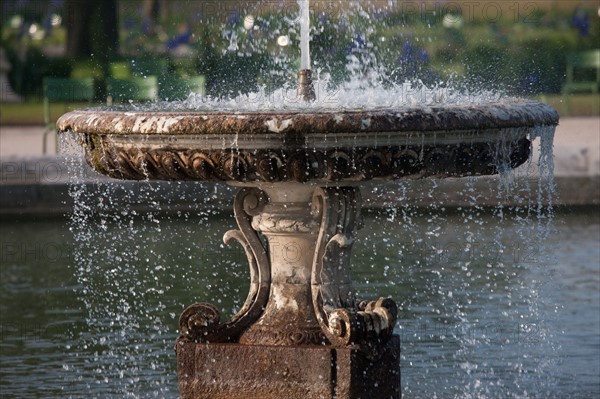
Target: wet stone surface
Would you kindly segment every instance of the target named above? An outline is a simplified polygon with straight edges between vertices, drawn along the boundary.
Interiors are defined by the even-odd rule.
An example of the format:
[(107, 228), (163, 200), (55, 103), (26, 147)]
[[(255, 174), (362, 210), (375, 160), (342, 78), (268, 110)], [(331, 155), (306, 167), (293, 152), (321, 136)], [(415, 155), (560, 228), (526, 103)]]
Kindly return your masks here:
[(475, 105), (452, 105), (435, 107), (344, 111), (323, 111), (307, 109), (303, 111), (231, 112), (195, 112), (183, 109), (179, 111), (161, 111), (157, 109), (147, 110), (123, 107), (115, 109), (101, 107), (70, 112), (62, 116), (57, 122), (57, 128), (60, 132), (71, 131), (78, 133), (128, 135), (137, 134), (159, 135), (163, 134), (188, 136), (193, 135), (218, 135), (235, 133), (242, 136), (247, 135), (258, 136), (266, 134), (304, 135), (312, 133), (342, 134), (346, 133), (397, 132), (425, 132), (478, 129), (482, 130), (521, 127), (533, 127), (541, 125), (557, 125), (559, 116), (550, 106), (529, 100), (516, 100), (511, 102), (494, 103)]
[(344, 348), (333, 348), (326, 346), (293, 347), (259, 346), (232, 344), (203, 344), (179, 340), (176, 346), (181, 399), (226, 399), (241, 399), (252, 398), (275, 399), (359, 398), (400, 399), (400, 342), (398, 336), (393, 336), (389, 343), (375, 351), (355, 346)]

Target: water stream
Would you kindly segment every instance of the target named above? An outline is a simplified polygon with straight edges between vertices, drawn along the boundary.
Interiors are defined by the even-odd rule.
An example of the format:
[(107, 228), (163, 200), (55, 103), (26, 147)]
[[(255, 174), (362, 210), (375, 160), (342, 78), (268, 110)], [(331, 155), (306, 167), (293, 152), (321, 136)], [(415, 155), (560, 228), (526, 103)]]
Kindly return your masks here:
[(301, 62), (300, 67), (302, 70), (311, 69), (310, 52), (309, 44), (310, 42), (310, 17), (309, 0), (297, 0), (300, 7), (299, 22), (301, 33), (300, 51), (301, 53)]

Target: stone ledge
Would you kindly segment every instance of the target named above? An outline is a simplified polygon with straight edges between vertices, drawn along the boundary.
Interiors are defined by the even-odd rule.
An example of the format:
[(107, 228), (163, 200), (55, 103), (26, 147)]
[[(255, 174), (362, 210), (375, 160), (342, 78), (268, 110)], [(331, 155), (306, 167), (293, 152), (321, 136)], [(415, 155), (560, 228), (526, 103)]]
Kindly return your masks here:
[[(176, 183), (154, 182), (129, 182), (117, 181), (113, 190), (115, 204), (122, 204), (141, 211), (148, 210), (170, 213), (210, 209), (231, 212), (233, 194), (237, 189), (218, 183), (199, 183), (193, 182), (177, 184), (177, 190), (173, 189)], [(488, 198), (480, 198), (473, 204), (457, 193), (466, 187), (465, 180), (449, 179), (437, 181), (436, 198), (431, 198), (428, 194), (431, 183), (425, 180), (402, 182), (408, 189), (404, 190), (405, 196), (401, 197), (397, 182), (378, 186), (368, 186), (361, 188), (363, 196), (363, 208), (372, 209), (403, 206), (424, 207), (434, 204), (439, 205), (442, 200), (445, 208), (450, 208), (476, 205), (494, 207), (499, 203), (491, 189), (494, 185), (485, 177), (474, 185), (480, 195)], [(73, 211), (73, 199), (68, 195), (68, 183), (41, 184), (37, 183), (0, 184), (0, 215), (47, 214), (67, 214)], [(553, 201), (554, 206), (584, 206), (600, 204), (600, 176), (583, 177), (556, 177), (556, 195)], [(143, 202), (135, 193), (139, 193), (143, 185), (152, 187), (157, 196), (158, 206)], [(88, 182), (86, 191), (99, 190), (95, 183)], [(531, 180), (530, 184), (533, 190), (537, 189), (537, 180)], [(537, 201), (537, 194), (533, 191), (529, 197)], [(506, 203), (507, 207), (516, 203)]]

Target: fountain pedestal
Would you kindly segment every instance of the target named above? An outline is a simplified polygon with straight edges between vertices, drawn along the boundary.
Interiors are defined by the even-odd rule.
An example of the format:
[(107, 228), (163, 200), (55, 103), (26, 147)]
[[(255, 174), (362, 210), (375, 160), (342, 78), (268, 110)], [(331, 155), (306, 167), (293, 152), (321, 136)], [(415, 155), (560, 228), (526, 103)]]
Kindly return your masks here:
[(224, 239), (227, 244), (237, 240), (244, 248), (249, 261), (251, 282), (249, 295), (242, 309), (229, 321), (221, 322), (216, 308), (208, 304), (194, 304), (182, 313), (180, 320), (181, 335), (177, 344), (178, 371), (182, 398), (245, 398), (250, 397), (273, 398), (362, 398), (366, 397), (399, 398), (399, 337), (392, 336), (397, 314), (396, 304), (389, 298), (371, 302), (357, 300), (352, 289), (349, 262), (355, 231), (360, 225), (360, 192), (356, 187), (325, 187), (296, 183), (258, 184), (241, 189), (235, 198), (234, 209), (239, 230), (226, 232)]

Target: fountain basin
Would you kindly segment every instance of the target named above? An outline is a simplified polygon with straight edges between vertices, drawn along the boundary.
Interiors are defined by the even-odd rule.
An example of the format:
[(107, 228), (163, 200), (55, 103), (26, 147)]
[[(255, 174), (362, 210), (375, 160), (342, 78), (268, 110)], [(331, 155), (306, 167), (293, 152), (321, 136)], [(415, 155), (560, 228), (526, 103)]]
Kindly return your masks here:
[(231, 112), (146, 111), (125, 107), (121, 109), (101, 108), (73, 111), (62, 116), (56, 124), (60, 132), (70, 131), (80, 134), (88, 162), (99, 172), (119, 179), (142, 180), (192, 180), (249, 182), (310, 181), (324, 183), (378, 179), (391, 179), (496, 174), (500, 161), (516, 168), (528, 159), (531, 135), (535, 127), (558, 125), (558, 113), (546, 105), (531, 101), (517, 100), (510, 102), (463, 106), (447, 106), (420, 108), (333, 111)]
[(521, 165), (529, 158), (531, 143), (541, 128), (558, 125), (558, 114), (550, 107), (533, 101), (514, 101), (464, 106), (333, 111), (310, 108), (293, 111), (238, 112), (168, 111), (128, 107), (79, 110), (63, 115), (56, 124), (60, 132), (73, 132), (83, 145), (87, 161), (99, 172), (118, 179), (223, 181), (241, 187), (234, 201), (234, 213), (239, 229), (225, 233), (225, 244), (239, 242), (247, 254), (250, 268), (250, 289), (244, 305), (231, 319), (222, 321), (217, 307), (204, 303), (190, 305), (179, 318), (180, 335), (176, 347), (181, 398), (285, 397), (303, 399), (328, 396), (340, 398), (400, 397), (399, 337), (393, 334), (398, 310), (392, 298), (369, 301), (356, 298), (350, 274), (350, 256), (356, 230), (361, 227), (361, 203), (359, 183), (367, 180), (488, 175)]

